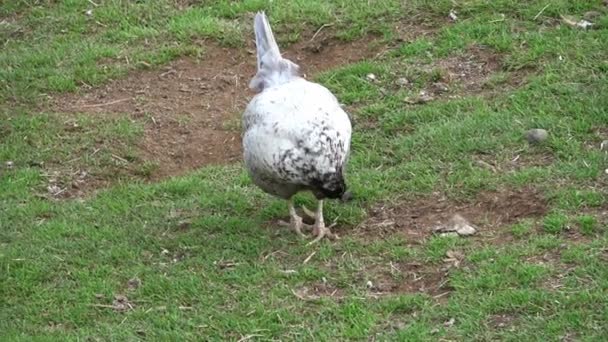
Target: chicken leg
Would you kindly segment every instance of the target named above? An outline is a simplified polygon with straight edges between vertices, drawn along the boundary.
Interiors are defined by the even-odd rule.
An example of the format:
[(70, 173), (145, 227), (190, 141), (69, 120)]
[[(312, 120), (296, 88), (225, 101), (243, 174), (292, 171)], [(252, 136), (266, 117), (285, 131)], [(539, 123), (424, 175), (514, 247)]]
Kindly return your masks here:
[(304, 224), (302, 217), (298, 216), (294, 207), (293, 198), (289, 198), (288, 201), (288, 206), (290, 218), (290, 222), (289, 223), (282, 221), (278, 223), (283, 226), (287, 226), (294, 230), (300, 237), (304, 238), (307, 236), (302, 232), (302, 228), (309, 228), (311, 225)]
[[(307, 244), (311, 245), (319, 241), (325, 237), (332, 239), (338, 239), (338, 236), (331, 232), (330, 228), (336, 224), (333, 224), (328, 227), (325, 226), (323, 215), (323, 200), (319, 200), (318, 203), (317, 209), (314, 213), (315, 222), (313, 226), (313, 236), (317, 236), (312, 241)], [(307, 215), (312, 214), (312, 212), (303, 206), (303, 209)]]

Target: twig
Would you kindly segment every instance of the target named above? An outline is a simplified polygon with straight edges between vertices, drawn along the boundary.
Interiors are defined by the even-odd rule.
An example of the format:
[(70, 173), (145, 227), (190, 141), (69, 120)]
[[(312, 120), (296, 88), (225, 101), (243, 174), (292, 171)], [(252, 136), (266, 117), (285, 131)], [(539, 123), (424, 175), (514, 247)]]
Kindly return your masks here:
[(303, 262), (303, 264), (305, 264), (309, 262), (312, 257), (316, 254), (316, 251), (312, 252)]
[(80, 158), (81, 160), (81, 157), (78, 157), (74, 158), (66, 162), (66, 164), (70, 164), (74, 162), (79, 160)]
[(323, 24), (315, 33), (310, 40), (311, 43), (316, 37), (324, 28), (333, 26), (335, 24), (331, 23), (333, 24)]
[(434, 296), (433, 298), (436, 299), (440, 298), (450, 293), (450, 291), (449, 291), (442, 293)]
[(98, 107), (110, 105), (126, 101), (131, 100), (131, 98), (122, 98), (124, 99), (120, 99), (104, 103), (96, 104), (84, 105), (80, 107), (87, 108), (94, 107)]
[(100, 5), (91, 0), (89, 0), (87, 1), (93, 5), (93, 6), (97, 7)]
[(112, 157), (116, 159), (125, 163), (130, 163), (127, 160), (114, 154), (111, 154)]
[(295, 291), (292, 289), (291, 291), (294, 296), (301, 300), (306, 301), (311, 301), (319, 299), (319, 297), (317, 296), (309, 296), (308, 298), (303, 296), (299, 294)]
[(536, 15), (533, 19), (534, 20), (536, 20), (550, 5), (550, 3), (549, 3), (541, 9)]
[[(166, 76), (170, 74), (175, 74), (178, 72), (174, 69), (169, 69), (168, 71), (164, 72), (159, 75), (161, 78)], [(192, 80), (192, 78), (187, 78), (190, 79)]]
[(263, 337), (263, 335), (257, 334), (252, 334), (245, 336), (238, 340), (238, 342), (242, 342), (247, 341), (254, 337)]
[(57, 197), (63, 193), (68, 189), (66, 188), (62, 189), (60, 189), (60, 191), (53, 193), (51, 193), (51, 195)]
[(281, 250), (277, 250), (275, 251), (270, 253), (263, 257), (264, 262), (265, 261), (270, 257), (275, 255), (276, 254), (284, 253), (287, 254)]

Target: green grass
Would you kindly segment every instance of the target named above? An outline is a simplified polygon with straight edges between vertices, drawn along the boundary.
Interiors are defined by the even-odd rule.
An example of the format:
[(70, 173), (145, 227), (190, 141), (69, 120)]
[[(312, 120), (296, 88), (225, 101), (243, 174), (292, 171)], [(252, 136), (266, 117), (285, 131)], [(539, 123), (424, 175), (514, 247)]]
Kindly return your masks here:
[[(506, 340), (543, 341), (565, 339), (599, 341), (608, 334), (607, 202), (608, 194), (608, 155), (597, 148), (608, 136), (608, 9), (599, 1), (552, 1), (537, 18), (547, 1), (401, 1), (382, 0), (369, 7), (366, 1), (217, 1), (213, 2), (159, 1), (75, 1), (8, 1), (0, 4), (0, 176), (0, 340), (238, 340), (245, 337), (255, 340)], [(326, 204), (326, 223), (337, 219), (341, 241), (308, 246), (292, 233), (270, 223), (287, 215), (285, 203), (264, 194), (251, 183), (241, 164), (208, 167), (153, 184), (147, 179), (160, 166), (143, 158), (138, 148), (145, 128), (144, 122), (116, 116), (57, 113), (47, 107), (45, 97), (97, 86), (139, 68), (155, 68), (183, 55), (204, 61), (207, 41), (239, 49), (251, 38), (251, 13), (267, 9), (281, 44), (308, 38), (322, 25), (338, 39), (353, 40), (372, 34), (381, 36), (389, 50), (380, 59), (339, 66), (315, 77), (349, 106), (356, 123), (348, 178), (356, 200), (347, 204)], [(433, 236), (416, 242), (399, 233), (368, 227), (360, 234), (369, 212), (377, 203), (397, 209), (418, 208), (420, 200), (445, 198), (449, 203), (471, 203), (480, 194), (532, 188), (541, 192), (548, 210), (543, 217), (529, 217), (491, 229), (482, 224), (478, 235), (469, 239)], [(473, 92), (449, 79), (441, 63), (463, 59), (483, 45), (485, 53), (496, 54), (501, 65)], [(451, 82), (449, 92), (428, 103), (412, 105), (403, 101), (439, 81)], [(593, 30), (579, 30), (559, 23), (560, 14), (580, 17), (592, 10), (600, 12)], [(396, 26), (434, 25), (434, 35), (399, 42)], [(543, 144), (529, 146), (523, 135), (530, 128), (546, 128), (551, 136)], [(411, 270), (442, 291), (399, 291), (417, 285)], [(117, 295), (125, 295), (132, 307), (122, 312), (110, 308)], [(464, 256), (459, 265), (445, 271), (447, 254), (456, 251)], [(47, 189), (54, 183), (74, 196), (56, 199)], [(313, 205), (312, 197), (301, 194), (296, 202)], [(460, 20), (452, 24), (446, 16), (454, 8)], [(409, 86), (395, 85), (399, 78), (408, 78)], [(377, 76), (375, 83), (366, 79), (369, 72)], [(478, 162), (490, 162), (495, 171)], [(136, 277), (140, 286), (128, 285)]]

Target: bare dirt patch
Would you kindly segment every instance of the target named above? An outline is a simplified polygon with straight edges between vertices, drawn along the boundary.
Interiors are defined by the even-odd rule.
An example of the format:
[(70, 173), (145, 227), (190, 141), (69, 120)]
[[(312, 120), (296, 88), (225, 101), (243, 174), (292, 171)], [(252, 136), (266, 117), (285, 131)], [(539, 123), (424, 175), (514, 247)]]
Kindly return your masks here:
[[(408, 104), (417, 105), (444, 98), (456, 98), (479, 94), (484, 95), (493, 94), (493, 88), (499, 87), (491, 83), (501, 84), (500, 89), (504, 91), (503, 83), (513, 87), (519, 86), (525, 81), (524, 72), (512, 73), (503, 72), (502, 55), (487, 47), (476, 45), (472, 45), (463, 52), (449, 57), (436, 59), (429, 63), (404, 64), (403, 69), (420, 76), (425, 75), (428, 81), (418, 93), (403, 99)], [(411, 87), (411, 80), (406, 77), (399, 77), (395, 82), (398, 88)], [(502, 77), (492, 78), (501, 72)]]
[(373, 272), (377, 283), (373, 286), (372, 290), (378, 294), (413, 293), (423, 293), (432, 296), (436, 299), (446, 298), (453, 289), (449, 284), (449, 266), (443, 265), (424, 264), (416, 262), (409, 262), (407, 263), (391, 263), (386, 267), (382, 269), (377, 269)]
[(515, 152), (503, 160), (497, 160), (495, 155), (489, 154), (480, 154), (475, 155), (475, 164), (479, 167), (489, 170), (494, 173), (502, 173), (515, 172), (525, 168), (536, 167), (546, 167), (554, 163), (555, 158), (551, 152), (546, 150), (532, 149), (528, 151), (520, 150)]
[[(121, 116), (145, 122), (144, 136), (138, 147), (140, 159), (156, 165), (150, 176), (152, 180), (181, 174), (206, 165), (228, 163), (239, 160), (241, 155), (240, 132), (238, 125), (241, 113), (253, 94), (248, 88), (248, 82), (255, 72), (255, 60), (254, 47), (250, 46), (246, 49), (235, 49), (220, 47), (213, 43), (204, 42), (205, 55), (199, 60), (192, 58), (181, 58), (160, 69), (135, 71), (123, 79), (116, 80), (98, 88), (65, 95), (57, 95), (51, 101), (52, 110), (58, 112)], [(377, 52), (370, 43), (370, 37), (353, 43), (340, 41), (320, 33), (314, 40), (306, 39), (289, 47), (285, 52), (285, 56), (300, 64), (305, 75), (310, 75), (334, 67), (373, 57)]]
[[(412, 202), (403, 202), (396, 205), (378, 205), (369, 209), (369, 218), (352, 230), (352, 234), (363, 237), (367, 241), (388, 236), (403, 236), (407, 245), (421, 245), (434, 234), (434, 228), (449, 221), (454, 214), (459, 214), (477, 227), (477, 233), (469, 238), (496, 243), (503, 243), (511, 238), (511, 233), (500, 228), (526, 218), (543, 216), (547, 210), (547, 202), (538, 191), (532, 188), (525, 188), (517, 190), (503, 189), (499, 191), (480, 192), (473, 201), (454, 202), (437, 194)], [(378, 295), (389, 295), (397, 293), (423, 293), (440, 302), (448, 299), (453, 289), (449, 281), (451, 272), (456, 269), (465, 269), (470, 267), (463, 252), (456, 250), (448, 250), (440, 262), (435, 263), (411, 261), (403, 262), (370, 263), (365, 269), (365, 274), (373, 280), (372, 292)]]
[(438, 65), (440, 69), (445, 71), (445, 75), (446, 81), (450, 83), (457, 82), (465, 93), (470, 93), (478, 92), (482, 88), (489, 76), (501, 69), (501, 64), (500, 55), (496, 54), (493, 50), (479, 46), (471, 46), (466, 52), (460, 55), (439, 60)]
[[(367, 265), (363, 271), (354, 275), (353, 286), (359, 288), (361, 295), (366, 297), (375, 298), (402, 293), (419, 293), (431, 296), (438, 300), (447, 298), (452, 289), (449, 284), (449, 272), (450, 266), (444, 265), (425, 264), (414, 262), (391, 262), (379, 264), (375, 263)], [(323, 280), (306, 284), (293, 290), (294, 295), (303, 300), (313, 300), (321, 298), (330, 298), (336, 300), (344, 298), (346, 289), (335, 285), (323, 277)]]
[(296, 298), (307, 301), (320, 299), (321, 298), (331, 298), (337, 300), (341, 300), (344, 296), (344, 290), (334, 286), (325, 281), (326, 282), (321, 281), (308, 285), (300, 287), (292, 291), (292, 292)]
[(513, 314), (503, 313), (505, 314), (497, 314), (489, 316), (486, 321), (489, 326), (494, 329), (506, 329), (511, 330), (512, 327), (517, 319), (517, 317)]
[(519, 190), (505, 190), (490, 192), (481, 192), (474, 201), (463, 203), (456, 203), (438, 195), (411, 202), (406, 202), (395, 205), (379, 205), (369, 209), (369, 217), (353, 230), (354, 234), (381, 236), (395, 234), (402, 234), (410, 244), (419, 244), (432, 235), (434, 227), (447, 221), (453, 214), (459, 214), (468, 220), (479, 228), (478, 235), (488, 239), (501, 241), (510, 235), (501, 233), (500, 227), (514, 223), (524, 218), (543, 216), (547, 210), (547, 201), (536, 190), (529, 188)]

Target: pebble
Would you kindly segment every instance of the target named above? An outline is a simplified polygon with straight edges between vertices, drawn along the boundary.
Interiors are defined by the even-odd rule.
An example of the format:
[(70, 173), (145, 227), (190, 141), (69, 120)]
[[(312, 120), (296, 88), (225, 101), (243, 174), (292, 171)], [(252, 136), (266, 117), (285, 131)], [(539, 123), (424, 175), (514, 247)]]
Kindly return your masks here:
[(397, 79), (395, 83), (400, 86), (407, 86), (410, 82), (406, 79), (408, 78), (401, 78)]
[(476, 233), (476, 229), (465, 219), (461, 216), (457, 214), (452, 217), (452, 218), (449, 224), (450, 224), (456, 229), (454, 229), (459, 235), (464, 236), (472, 235)]
[(449, 91), (449, 87), (445, 83), (441, 82), (435, 82), (434, 84), (433, 82), (433, 87), (437, 93), (444, 93)]
[(546, 130), (542, 129), (532, 129), (528, 131), (527, 131), (525, 135), (526, 138), (529, 143), (534, 144), (539, 143), (545, 141), (548, 137), (548, 133)]
[(434, 228), (434, 233), (440, 233), (441, 236), (468, 236), (472, 235), (476, 233), (476, 228), (472, 225), (464, 218), (458, 214), (454, 214), (451, 218), (447, 224), (438, 226)]

